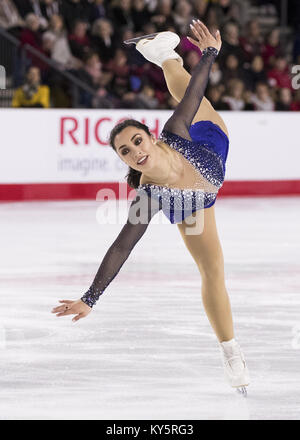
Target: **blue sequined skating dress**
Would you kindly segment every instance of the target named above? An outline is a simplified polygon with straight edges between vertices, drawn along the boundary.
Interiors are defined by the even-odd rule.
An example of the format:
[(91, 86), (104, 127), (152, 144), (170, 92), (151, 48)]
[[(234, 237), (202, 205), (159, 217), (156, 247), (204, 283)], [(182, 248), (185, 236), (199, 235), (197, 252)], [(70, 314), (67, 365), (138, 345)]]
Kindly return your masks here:
[[(192, 213), (201, 208), (209, 208), (215, 203), (218, 191), (223, 184), (225, 176), (225, 167), (229, 146), (229, 141), (227, 136), (219, 126), (209, 121), (199, 121), (190, 126), (189, 133), (192, 140), (187, 140), (176, 134), (163, 129), (159, 139), (181, 154), (185, 160), (189, 162), (198, 175), (194, 180), (192, 185), (185, 189), (167, 187), (153, 184), (140, 184), (137, 189), (138, 193), (145, 190), (149, 197), (153, 197), (162, 204), (162, 209), (164, 213), (172, 223), (179, 223)], [(187, 167), (186, 173), (192, 174), (192, 170)]]

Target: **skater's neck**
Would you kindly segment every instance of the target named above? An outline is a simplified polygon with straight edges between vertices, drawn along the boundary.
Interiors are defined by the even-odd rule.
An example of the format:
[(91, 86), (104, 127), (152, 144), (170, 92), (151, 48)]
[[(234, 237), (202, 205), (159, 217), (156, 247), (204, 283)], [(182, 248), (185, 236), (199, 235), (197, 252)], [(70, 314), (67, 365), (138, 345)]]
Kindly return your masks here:
[(155, 167), (148, 172), (142, 174), (140, 181), (141, 184), (149, 183), (153, 184), (162, 185), (173, 185), (180, 180), (183, 173), (183, 165), (175, 151), (171, 149), (168, 145), (161, 141), (156, 142), (157, 147), (157, 151), (155, 163)]

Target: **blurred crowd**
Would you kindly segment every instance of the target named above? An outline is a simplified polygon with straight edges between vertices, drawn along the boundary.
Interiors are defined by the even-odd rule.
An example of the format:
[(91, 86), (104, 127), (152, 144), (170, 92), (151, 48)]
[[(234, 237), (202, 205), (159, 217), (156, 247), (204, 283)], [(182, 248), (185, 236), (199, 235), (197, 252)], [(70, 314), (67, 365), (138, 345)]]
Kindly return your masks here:
[[(141, 35), (168, 30), (178, 33), (182, 41), (176, 49), (184, 59), (184, 66), (191, 73), (201, 58), (201, 51), (190, 43), (186, 36), (191, 35), (189, 25), (193, 18), (200, 18), (212, 32), (220, 28), (223, 43), (221, 51), (212, 68), (206, 95), (217, 110), (300, 110), (300, 90), (293, 89), (291, 79), (291, 66), (300, 63), (300, 35), (297, 26), (299, 22), (299, 2), (294, 2), (295, 8), (288, 16), (288, 24), (292, 32), (292, 39), (283, 43), (280, 26), (276, 26), (266, 31), (259, 18), (250, 16), (251, 7), (265, 3), (279, 18), (281, 1), (229, 0), (15, 0), (0, 0), (0, 25), (20, 40), (22, 46), (29, 45), (56, 63), (59, 69), (70, 73), (89, 87), (94, 93), (80, 92), (79, 106), (87, 108), (114, 108), (173, 109), (177, 103), (168, 92), (162, 70), (157, 66), (146, 61), (132, 45), (124, 45), (122, 41)], [(26, 78), (22, 78), (23, 83), (16, 91), (12, 103), (13, 107), (61, 107), (67, 106), (66, 88), (60, 82), (59, 75), (36, 55), (28, 52), (26, 56), (29, 60)]]

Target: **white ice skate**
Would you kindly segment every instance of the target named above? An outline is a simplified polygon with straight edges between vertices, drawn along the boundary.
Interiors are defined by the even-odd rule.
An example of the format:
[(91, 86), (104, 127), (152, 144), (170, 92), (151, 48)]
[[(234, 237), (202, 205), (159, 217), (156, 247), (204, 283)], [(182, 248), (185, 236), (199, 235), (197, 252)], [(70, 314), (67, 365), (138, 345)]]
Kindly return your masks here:
[(225, 376), (227, 380), (232, 387), (237, 388), (237, 391), (245, 397), (247, 396), (247, 391), (246, 386), (249, 385), (250, 380), (249, 373), (245, 360), (244, 356), (238, 343), (234, 338), (229, 341), (219, 343), (221, 353)]
[(163, 62), (169, 59), (177, 59), (183, 66), (183, 61), (179, 54), (174, 51), (175, 47), (180, 43), (180, 37), (175, 33), (168, 31), (152, 34), (146, 35), (128, 40), (124, 41), (124, 43), (128, 44), (132, 43), (136, 44), (136, 49), (149, 61), (161, 67)]

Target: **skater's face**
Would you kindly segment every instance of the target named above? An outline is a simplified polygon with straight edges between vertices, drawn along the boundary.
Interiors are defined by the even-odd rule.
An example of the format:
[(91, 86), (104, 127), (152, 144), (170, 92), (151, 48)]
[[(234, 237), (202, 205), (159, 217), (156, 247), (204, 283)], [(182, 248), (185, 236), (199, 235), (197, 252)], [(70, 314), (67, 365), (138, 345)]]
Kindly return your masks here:
[[(149, 170), (155, 154), (155, 139), (153, 135), (150, 136), (142, 129), (137, 128), (133, 126), (128, 126), (115, 136), (114, 145), (117, 153), (124, 162), (133, 169), (143, 172), (145, 169)], [(137, 162), (146, 156), (148, 158), (140, 163)]]

